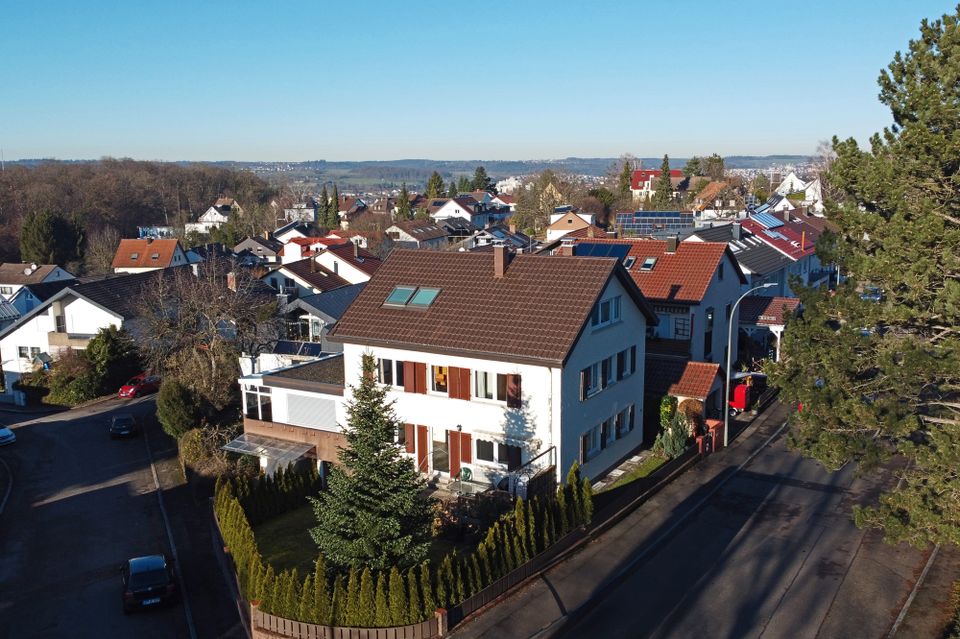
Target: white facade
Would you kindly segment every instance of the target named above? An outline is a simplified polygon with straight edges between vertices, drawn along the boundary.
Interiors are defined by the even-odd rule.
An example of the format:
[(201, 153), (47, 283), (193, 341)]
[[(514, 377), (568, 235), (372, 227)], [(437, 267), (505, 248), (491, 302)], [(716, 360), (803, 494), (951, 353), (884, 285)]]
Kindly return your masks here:
[(367, 273), (332, 251), (324, 251), (315, 258), (318, 263), (335, 273), (350, 283), (355, 284), (369, 281), (370, 277)]
[[(490, 359), (348, 343), (344, 344), (345, 401), (350, 400), (350, 385), (360, 378), (362, 354), (369, 353), (381, 362), (392, 361), (392, 381), (387, 398), (395, 402), (394, 409), (400, 422), (426, 428), (427, 451), (420, 451), (418, 442), (413, 457), (419, 463), (425, 459), (428, 473), (450, 479), (449, 464), (443, 465), (445, 447), (460, 433), (470, 436), (470, 461), (461, 463), (471, 470), (474, 482), (496, 485), (515, 471), (501, 455), (511, 447), (519, 448), (521, 466), (553, 447), (554, 451), (540, 459), (532, 471), (555, 463), (558, 480), (563, 478), (575, 459), (582, 462), (585, 475), (596, 477), (642, 443), (643, 387), (643, 368), (646, 319), (615, 278), (601, 297), (600, 304), (619, 298), (620, 320), (594, 329), (588, 324), (562, 367), (513, 362), (506, 359)], [(616, 367), (620, 352), (633, 359), (632, 373), (581, 400), (582, 371), (610, 357), (607, 367)], [(434, 391), (435, 366), (451, 375), (450, 368), (469, 369), (469, 400), (451, 398), (446, 390)], [(397, 362), (416, 362), (426, 366), (426, 392), (407, 392), (397, 382)], [(500, 397), (498, 376), (520, 376), (520, 406), (509, 407), (506, 397)], [(478, 380), (490, 381), (492, 399), (479, 395)], [(581, 443), (586, 436), (593, 443), (582, 457)], [(623, 420), (618, 439), (616, 425), (619, 414)], [(608, 438), (601, 443), (599, 436), (601, 432)], [(421, 437), (419, 428), (415, 428), (415, 437)], [(633, 428), (628, 427), (631, 410)]]
[(447, 219), (458, 217), (466, 220), (481, 228), (487, 226), (490, 220), (490, 216), (485, 212), (477, 212), (470, 208), (465, 207), (460, 204), (454, 199), (450, 199), (440, 208), (432, 214), (432, 218), (438, 222)]

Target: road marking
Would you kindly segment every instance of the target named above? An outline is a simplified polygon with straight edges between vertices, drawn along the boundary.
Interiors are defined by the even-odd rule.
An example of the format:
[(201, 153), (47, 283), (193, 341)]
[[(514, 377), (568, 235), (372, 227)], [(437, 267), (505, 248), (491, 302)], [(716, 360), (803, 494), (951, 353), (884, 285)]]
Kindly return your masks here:
[(0, 516), (3, 512), (6, 504), (12, 491), (13, 483), (14, 481), (12, 472), (6, 462), (0, 457), (0, 464), (2, 464), (6, 470), (9, 481), (4, 495), (0, 503)]
[(181, 589), (183, 608), (191, 639), (198, 639), (189, 602), (179, 558), (170, 523), (165, 507), (159, 478), (153, 458), (145, 428), (142, 433), (152, 474), (159, 505), (172, 555), (176, 566), (176, 572)]

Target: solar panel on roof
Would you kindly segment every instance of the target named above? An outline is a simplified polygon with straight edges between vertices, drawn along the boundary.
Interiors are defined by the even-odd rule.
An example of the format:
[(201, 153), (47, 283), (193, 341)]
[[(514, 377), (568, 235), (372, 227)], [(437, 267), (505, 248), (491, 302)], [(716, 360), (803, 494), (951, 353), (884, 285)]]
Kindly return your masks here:
[(629, 245), (624, 244), (606, 243), (578, 243), (575, 248), (575, 254), (579, 256), (606, 257), (615, 257), (621, 260), (626, 257), (629, 252)]
[(754, 213), (751, 219), (753, 219), (768, 229), (776, 228), (782, 226), (784, 222), (772, 214), (764, 212)]

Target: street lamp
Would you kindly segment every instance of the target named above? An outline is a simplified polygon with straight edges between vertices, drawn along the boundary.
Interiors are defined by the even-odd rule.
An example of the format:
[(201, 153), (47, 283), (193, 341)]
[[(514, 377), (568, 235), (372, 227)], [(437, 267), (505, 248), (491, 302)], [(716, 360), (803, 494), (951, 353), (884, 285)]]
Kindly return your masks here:
[(734, 303), (728, 318), (728, 336), (726, 356), (725, 385), (725, 392), (723, 409), (724, 411), (724, 448), (728, 447), (729, 437), (729, 391), (731, 368), (732, 338), (734, 319), (736, 313), (737, 307), (741, 301), (751, 293), (755, 291), (776, 286), (776, 283), (770, 282), (750, 289), (740, 296), (738, 300)]

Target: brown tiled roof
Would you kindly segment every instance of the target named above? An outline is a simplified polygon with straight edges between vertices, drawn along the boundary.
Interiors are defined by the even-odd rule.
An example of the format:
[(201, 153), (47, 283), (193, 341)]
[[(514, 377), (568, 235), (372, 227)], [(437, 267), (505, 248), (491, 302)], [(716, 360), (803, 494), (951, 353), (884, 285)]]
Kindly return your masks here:
[(214, 206), (215, 208), (228, 207), (232, 208), (234, 206), (240, 207), (234, 198), (221, 197), (216, 200)]
[(372, 276), (378, 270), (382, 263), (382, 260), (372, 253), (360, 247), (356, 246), (353, 242), (348, 241), (344, 243), (328, 247), (327, 251), (333, 253), (365, 273)]
[(728, 186), (726, 182), (718, 181), (711, 181), (706, 185), (696, 194), (695, 199), (699, 204), (693, 207), (697, 210), (702, 210), (714, 204), (714, 201)]
[(309, 284), (314, 288), (322, 292), (350, 285), (348, 281), (316, 262), (313, 257), (308, 258), (284, 264), (280, 270), (287, 270)]
[[(726, 243), (718, 242), (679, 242), (675, 253), (666, 253), (667, 242), (663, 240), (640, 239), (585, 238), (581, 236), (576, 241), (589, 243), (604, 242), (626, 244), (631, 246), (627, 256), (637, 258), (629, 272), (647, 299), (652, 301), (698, 303), (702, 300), (721, 260), (726, 256), (733, 271), (732, 275), (746, 281)], [(642, 271), (641, 266), (647, 257), (656, 257), (656, 263), (650, 271)]]
[(784, 325), (787, 315), (796, 311), (800, 303), (799, 299), (790, 297), (748, 296), (741, 301), (739, 308), (739, 323), (755, 325)]
[(435, 221), (429, 220), (414, 220), (397, 221), (394, 226), (420, 241), (426, 241), (434, 239), (447, 237), (449, 233)]
[(31, 268), (31, 264), (25, 263), (0, 263), (0, 283), (22, 285), (40, 283), (56, 269), (57, 265), (39, 265), (28, 274), (24, 272)]
[(174, 255), (179, 245), (178, 239), (158, 239), (154, 240), (142, 239), (122, 239), (116, 253), (112, 264), (112, 268), (165, 268), (171, 266)]
[[(388, 345), (415, 350), (452, 353), (510, 361), (525, 361), (541, 364), (562, 364), (578, 337), (596, 300), (612, 278), (618, 277), (650, 322), (656, 322), (655, 315), (618, 261), (610, 258), (556, 257), (521, 255), (512, 258), (503, 277), (494, 278), (494, 253), (467, 253), (395, 249), (333, 329), (331, 336), (338, 341)], [(434, 287), (441, 291), (431, 305), (423, 309), (383, 306), (387, 297), (397, 285)]]
[(342, 355), (339, 355), (280, 370), (273, 373), (266, 373), (263, 377), (265, 385), (286, 387), (290, 386), (279, 380), (293, 380), (321, 385), (340, 387), (344, 386), (344, 369)]
[(645, 394), (655, 396), (672, 395), (700, 399), (706, 399), (720, 371), (720, 365), (715, 363), (695, 362), (672, 357), (660, 357), (648, 355), (645, 362)]

